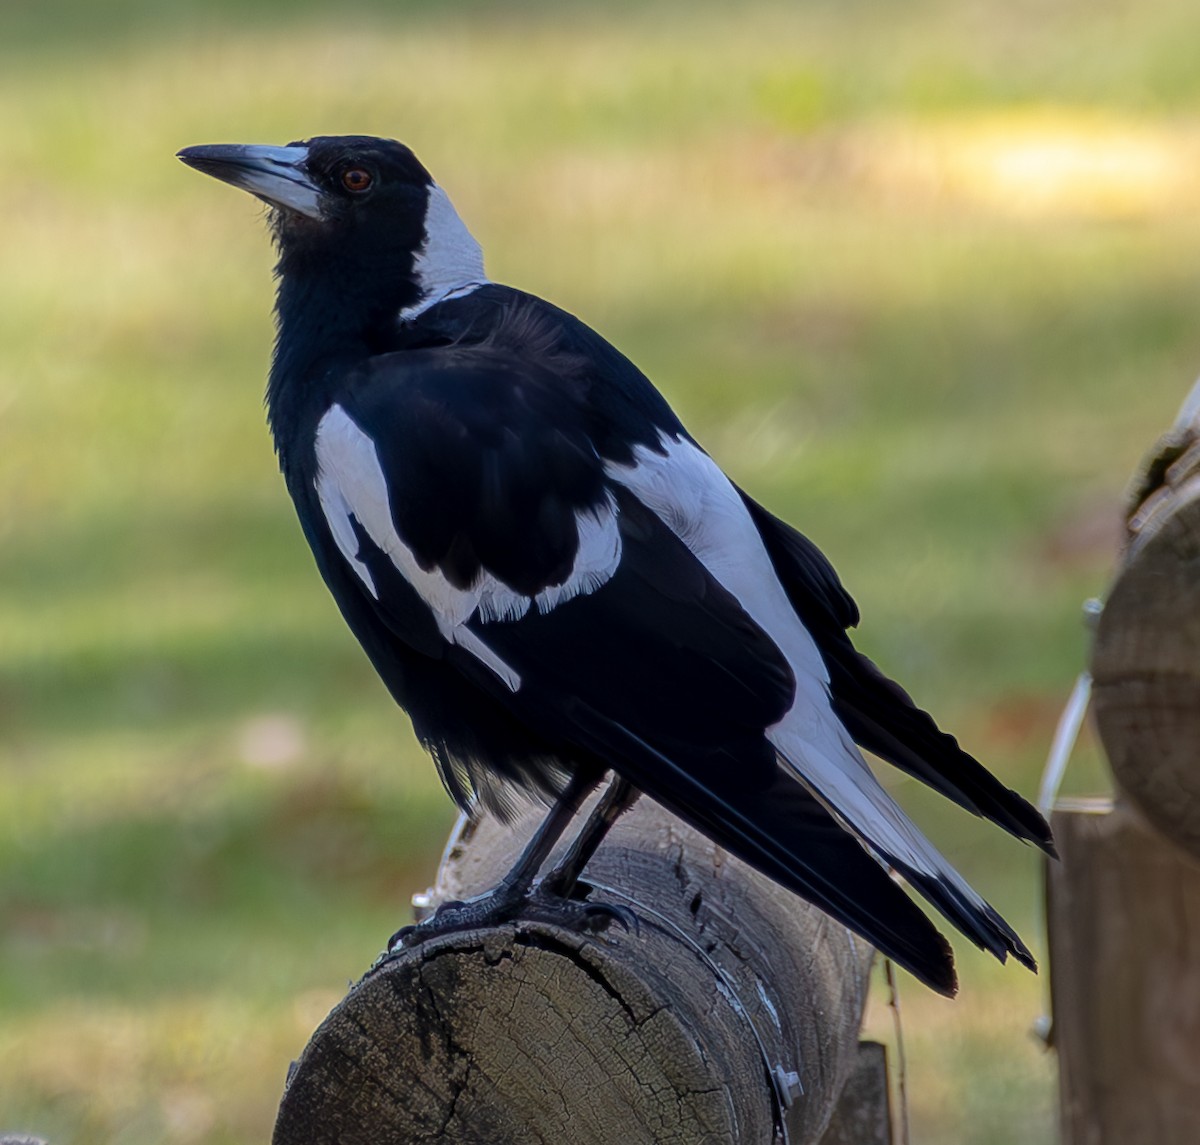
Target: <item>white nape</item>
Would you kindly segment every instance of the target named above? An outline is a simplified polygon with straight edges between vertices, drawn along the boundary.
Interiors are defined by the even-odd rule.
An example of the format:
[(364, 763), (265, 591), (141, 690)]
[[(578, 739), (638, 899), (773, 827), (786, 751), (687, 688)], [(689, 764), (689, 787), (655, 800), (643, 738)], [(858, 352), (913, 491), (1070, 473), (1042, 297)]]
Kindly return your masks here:
[(418, 302), (400, 312), (401, 319), (412, 319), (439, 302), (467, 294), (488, 282), (484, 269), (482, 250), (464, 223), (443, 189), (436, 184), (429, 187), (425, 221), (425, 240), (414, 257), (414, 274), (422, 296)]

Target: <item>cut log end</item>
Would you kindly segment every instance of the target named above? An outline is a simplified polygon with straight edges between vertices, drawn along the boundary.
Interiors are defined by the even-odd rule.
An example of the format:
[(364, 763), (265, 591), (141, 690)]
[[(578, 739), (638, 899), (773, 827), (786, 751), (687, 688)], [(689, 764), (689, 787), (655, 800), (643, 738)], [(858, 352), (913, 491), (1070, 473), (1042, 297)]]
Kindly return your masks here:
[[(406, 951), (370, 976), (319, 1032), (293, 1080), (275, 1141), (312, 1141), (312, 1125), (338, 1125), (328, 1141), (385, 1143), (456, 1142), (502, 1145), (536, 1141), (677, 1143), (739, 1140), (739, 1127), (753, 1140), (771, 1140), (770, 1108), (743, 1098), (763, 1089), (762, 1062), (739, 1046), (740, 1020), (714, 989), (707, 993), (708, 1014), (688, 1012), (693, 991), (679, 988), (671, 975), (695, 971), (675, 963), (634, 974), (599, 943), (540, 924), (461, 933)], [(346, 1109), (367, 1111), (361, 1136), (345, 1133)], [(708, 1067), (711, 1060), (723, 1061), (731, 1072), (716, 1085)]]
[[(395, 954), (363, 979), (318, 1029), (295, 1068), (280, 1108), (275, 1145), (417, 1142), (512, 1143), (772, 1142), (782, 1124), (792, 1145), (820, 1142), (847, 1079), (859, 1068), (858, 1031), (872, 951), (855, 937), (647, 803), (622, 820), (588, 869), (600, 900), (619, 887), (641, 919), (639, 932), (585, 936), (546, 923), (519, 922), (435, 937)], [(447, 850), (434, 899), (467, 897), (494, 883), (529, 830), (484, 823), (463, 828)]]
[(1164, 438), (1145, 467), (1145, 476), (1133, 485), (1135, 502), (1129, 509), (1130, 538), (1123, 565), (1101, 615), (1092, 654), (1093, 712), (1118, 788), (1162, 834), (1200, 861), (1200, 436), (1200, 426), (1187, 423)]

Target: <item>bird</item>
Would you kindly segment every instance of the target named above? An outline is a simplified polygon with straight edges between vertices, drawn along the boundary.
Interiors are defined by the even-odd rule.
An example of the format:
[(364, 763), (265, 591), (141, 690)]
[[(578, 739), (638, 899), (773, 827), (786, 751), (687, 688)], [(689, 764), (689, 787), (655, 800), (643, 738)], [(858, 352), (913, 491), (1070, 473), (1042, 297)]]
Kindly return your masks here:
[[(637, 366), (583, 321), (537, 296), (489, 280), (479, 246), (449, 198), (411, 149), (396, 140), (354, 135), (314, 137), (284, 145), (200, 145), (180, 150), (180, 161), (263, 200), (277, 252), (276, 337), (266, 392), (267, 416), (283, 478), (322, 579), (382, 681), (408, 717), (457, 805), (505, 814), (521, 792), (547, 805), (544, 819), (511, 871), (481, 900), (446, 905), (416, 930), (515, 917), (525, 909), (556, 913), (587, 930), (629, 923), (628, 911), (589, 901), (585, 866), (613, 822), (644, 794), (721, 846), (857, 933), (938, 993), (957, 992), (953, 950), (902, 880), (980, 948), (1037, 970), (1031, 952), (1001, 915), (953, 869), (876, 778), (864, 751), (887, 761), (967, 809), (1053, 856), (1051, 830), (1036, 809), (997, 779), (851, 642), (860, 611), (818, 546), (732, 483)], [(609, 776), (607, 788), (556, 868), (539, 880), (538, 873), (585, 803)]]

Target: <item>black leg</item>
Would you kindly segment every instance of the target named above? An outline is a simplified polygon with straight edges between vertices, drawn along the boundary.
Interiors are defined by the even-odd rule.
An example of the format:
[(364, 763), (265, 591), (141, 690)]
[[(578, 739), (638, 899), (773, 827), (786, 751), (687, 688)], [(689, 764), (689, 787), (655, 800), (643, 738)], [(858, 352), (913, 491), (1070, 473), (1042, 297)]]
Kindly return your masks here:
[(596, 772), (582, 771), (574, 774), (511, 868), (493, 890), (464, 902), (451, 901), (442, 903), (432, 916), (415, 925), (407, 926), (396, 932), (388, 942), (388, 951), (399, 945), (408, 946), (435, 935), (509, 920), (517, 915), (528, 902), (531, 888), (539, 870), (578, 811), (583, 801), (597, 784)]
[(571, 896), (585, 867), (617, 819), (635, 803), (641, 794), (632, 784), (620, 777), (616, 776), (561, 860), (543, 882), (541, 891), (566, 898)]
[(494, 893), (506, 899), (510, 896), (522, 898), (527, 894), (539, 870), (578, 811), (583, 801), (596, 785), (596, 780), (592, 774), (576, 774), (571, 777), (563, 791), (523, 850), (516, 862), (497, 886)]

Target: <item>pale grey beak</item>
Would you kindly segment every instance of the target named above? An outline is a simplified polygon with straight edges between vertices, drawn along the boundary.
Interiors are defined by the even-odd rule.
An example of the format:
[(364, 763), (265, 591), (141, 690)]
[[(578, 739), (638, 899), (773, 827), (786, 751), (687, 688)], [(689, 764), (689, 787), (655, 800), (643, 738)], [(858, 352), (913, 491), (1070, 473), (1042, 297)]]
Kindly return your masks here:
[(184, 148), (176, 156), (186, 164), (202, 172), (249, 192), (273, 206), (317, 219), (322, 217), (320, 189), (309, 178), (304, 165), (309, 154), (306, 146), (279, 147), (260, 145), (203, 145)]

